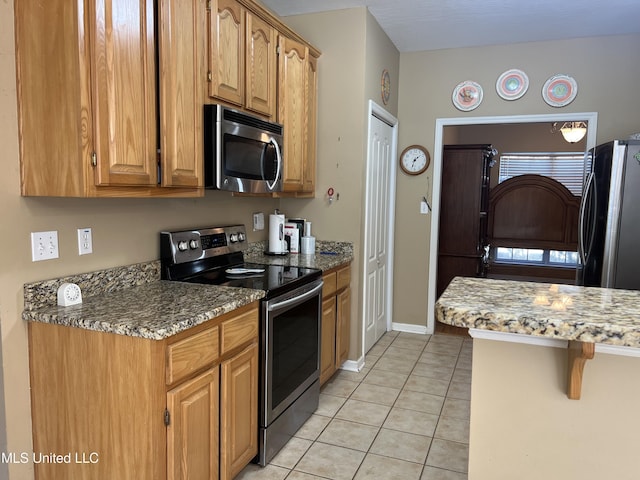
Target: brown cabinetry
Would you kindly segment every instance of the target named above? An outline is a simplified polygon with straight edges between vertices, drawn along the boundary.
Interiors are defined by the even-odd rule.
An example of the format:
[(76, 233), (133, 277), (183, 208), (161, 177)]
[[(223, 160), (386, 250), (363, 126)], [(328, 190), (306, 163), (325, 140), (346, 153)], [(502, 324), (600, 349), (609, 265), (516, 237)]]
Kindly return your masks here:
[(312, 56), (307, 45), (281, 35), (279, 39), (279, 56), (278, 121), (285, 126), (283, 155), (285, 159), (283, 178), (283, 191), (312, 195), (315, 187), (315, 148), (317, 68), (317, 58)]
[(35, 465), (36, 478), (56, 479), (148, 478), (174, 480), (189, 478), (230, 480), (257, 454), (258, 350), (258, 302), (160, 341), (40, 323), (29, 323), (29, 338), (34, 452), (97, 453), (99, 462), (84, 464), (62, 464), (40, 463)]
[(321, 344), (320, 379), (321, 384), (325, 383), (348, 358), (350, 337), (350, 310), (351, 306), (350, 281), (350, 264), (328, 272), (323, 275), (324, 284), (323, 288)]
[(207, 9), (209, 14), (208, 63), (208, 93), (211, 98), (257, 113), (275, 121), (276, 117), (277, 33), (275, 28), (248, 9), (237, 0), (209, 0)]
[(208, 77), (208, 94), (212, 101), (219, 101), (257, 114), (284, 125), (283, 168), (283, 191), (276, 196), (313, 196), (315, 187), (317, 92), (317, 60), (320, 53), (289, 29), (265, 9), (248, 0), (209, 0)]
[(455, 276), (486, 276), (486, 256), (485, 247), (488, 243), (487, 233), (489, 180), (489, 173), (493, 157), (493, 148), (489, 145), (445, 145), (443, 155), (437, 273), (437, 297), (441, 294)]
[(167, 429), (167, 480), (179, 480), (189, 478), (212, 480), (218, 478), (219, 465), (218, 456), (212, 453), (219, 450), (218, 430), (219, 418), (219, 367), (215, 367), (175, 388), (167, 393), (167, 411), (172, 413), (172, 417)]
[(202, 1), (180, 2), (176, 0), (113, 0), (85, 4), (54, 0), (47, 2), (20, 1), (16, 3), (16, 40), (22, 185), (21, 194), (39, 196), (102, 196), (201, 195), (202, 176), (201, 117), (202, 92), (195, 79), (200, 77), (202, 65), (201, 53), (205, 30)]
[(255, 457), (258, 451), (258, 414), (258, 344), (254, 343), (241, 353), (222, 363), (221, 394), (221, 405), (232, 406), (224, 410), (221, 415), (221, 479), (232, 479)]

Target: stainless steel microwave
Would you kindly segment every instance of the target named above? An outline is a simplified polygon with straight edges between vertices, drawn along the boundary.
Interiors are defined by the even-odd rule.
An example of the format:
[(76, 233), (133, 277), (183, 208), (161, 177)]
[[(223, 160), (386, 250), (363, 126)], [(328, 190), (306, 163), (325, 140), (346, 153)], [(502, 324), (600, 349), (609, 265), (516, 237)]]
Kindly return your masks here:
[(252, 193), (282, 192), (282, 158), (283, 126), (277, 123), (269, 122), (252, 115), (220, 105), (204, 105), (204, 152), (205, 188)]

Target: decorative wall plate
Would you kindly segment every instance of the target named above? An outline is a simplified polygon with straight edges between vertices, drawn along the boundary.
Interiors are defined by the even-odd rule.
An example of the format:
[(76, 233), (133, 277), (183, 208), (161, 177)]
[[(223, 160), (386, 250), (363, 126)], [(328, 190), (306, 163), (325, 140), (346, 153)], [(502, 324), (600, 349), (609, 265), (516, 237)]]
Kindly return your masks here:
[(471, 81), (464, 81), (457, 85), (453, 91), (452, 100), (455, 107), (462, 111), (470, 111), (478, 107), (482, 101), (483, 97), (483, 89), (478, 83)]
[(388, 70), (384, 69), (381, 76), (381, 94), (382, 100), (385, 105), (388, 103), (390, 96), (390, 75)]
[(529, 84), (528, 76), (522, 71), (517, 69), (510, 69), (501, 74), (496, 83), (496, 89), (499, 96), (506, 100), (516, 100), (523, 96), (527, 91)]
[(573, 101), (577, 94), (578, 89), (577, 82), (570, 76), (562, 74), (558, 74), (549, 78), (545, 83), (542, 90), (542, 95), (546, 103), (554, 107), (562, 107), (567, 105)]

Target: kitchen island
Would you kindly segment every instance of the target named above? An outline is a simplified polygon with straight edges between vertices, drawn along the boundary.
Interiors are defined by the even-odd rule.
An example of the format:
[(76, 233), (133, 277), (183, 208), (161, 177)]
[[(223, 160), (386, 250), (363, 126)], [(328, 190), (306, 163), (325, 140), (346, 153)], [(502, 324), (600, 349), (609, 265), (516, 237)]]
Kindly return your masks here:
[[(640, 417), (637, 413), (640, 393), (640, 292), (549, 284), (458, 277), (452, 281), (436, 304), (436, 319), (443, 323), (468, 328), (473, 339), (473, 352), (469, 466), (469, 480), (529, 479), (638, 479), (637, 457)], [(577, 397), (570, 394), (576, 375), (582, 380)]]

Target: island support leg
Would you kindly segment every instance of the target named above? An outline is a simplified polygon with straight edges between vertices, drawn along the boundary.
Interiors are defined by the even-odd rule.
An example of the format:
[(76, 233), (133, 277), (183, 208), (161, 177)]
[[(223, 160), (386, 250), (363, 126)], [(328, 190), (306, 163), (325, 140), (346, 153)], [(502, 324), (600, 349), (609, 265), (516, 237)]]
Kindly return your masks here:
[(595, 343), (588, 343), (576, 341), (569, 341), (568, 350), (568, 372), (567, 395), (569, 399), (579, 400), (581, 396), (581, 391), (583, 372), (586, 361), (594, 358), (595, 350)]

